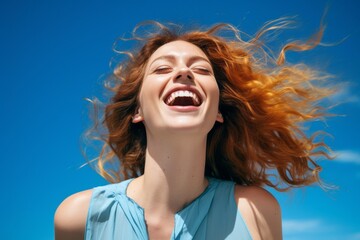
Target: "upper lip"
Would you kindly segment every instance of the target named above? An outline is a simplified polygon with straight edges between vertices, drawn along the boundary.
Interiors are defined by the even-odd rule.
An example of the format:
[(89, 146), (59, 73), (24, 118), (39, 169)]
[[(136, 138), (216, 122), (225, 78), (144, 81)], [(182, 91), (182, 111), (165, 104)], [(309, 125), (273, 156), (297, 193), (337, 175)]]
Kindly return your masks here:
[(195, 88), (190, 86), (178, 86), (180, 87), (175, 87), (167, 91), (163, 99), (164, 103), (166, 103), (166, 101), (170, 95), (174, 92), (182, 90), (185, 91), (189, 91), (195, 93), (198, 98), (200, 102), (200, 106), (203, 101), (203, 98), (199, 91)]

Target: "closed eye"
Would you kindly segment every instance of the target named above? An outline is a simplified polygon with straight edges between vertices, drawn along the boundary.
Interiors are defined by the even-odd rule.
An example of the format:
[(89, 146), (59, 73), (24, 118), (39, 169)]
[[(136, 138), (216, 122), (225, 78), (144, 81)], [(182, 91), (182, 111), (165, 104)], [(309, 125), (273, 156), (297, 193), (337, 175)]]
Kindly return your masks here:
[(203, 67), (197, 67), (193, 68), (193, 71), (196, 73), (204, 75), (210, 75), (211, 73), (212, 72), (208, 69)]
[(168, 73), (172, 71), (172, 68), (168, 66), (161, 66), (157, 68), (152, 72), (159, 74), (164, 74)]

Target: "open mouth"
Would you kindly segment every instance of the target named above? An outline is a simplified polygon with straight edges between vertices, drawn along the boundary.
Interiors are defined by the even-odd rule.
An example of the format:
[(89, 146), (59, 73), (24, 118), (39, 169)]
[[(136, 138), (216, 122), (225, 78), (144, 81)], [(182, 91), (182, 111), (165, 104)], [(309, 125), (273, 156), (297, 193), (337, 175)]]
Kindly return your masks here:
[(200, 106), (202, 102), (201, 97), (196, 93), (192, 91), (186, 90), (179, 90), (172, 92), (166, 97), (164, 102), (168, 105), (171, 106)]

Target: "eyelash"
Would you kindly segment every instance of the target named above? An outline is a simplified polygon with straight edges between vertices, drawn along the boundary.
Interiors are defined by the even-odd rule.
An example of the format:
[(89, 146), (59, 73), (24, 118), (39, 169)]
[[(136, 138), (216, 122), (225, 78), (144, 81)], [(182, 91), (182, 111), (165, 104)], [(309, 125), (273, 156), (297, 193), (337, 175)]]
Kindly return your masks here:
[[(163, 67), (158, 67), (158, 68), (154, 70), (154, 73), (160, 74), (164, 74), (169, 72), (173, 69), (171, 67), (165, 66), (161, 66)], [(195, 67), (191, 69), (195, 70), (194, 71), (199, 73), (200, 74), (210, 74), (211, 72), (211, 71), (204, 67)]]
[(210, 70), (206, 69), (208, 68), (199, 67), (195, 67), (194, 69), (202, 72), (210, 73)]
[(166, 73), (172, 70), (170, 69), (172, 68), (165, 66), (161, 67), (160, 67), (154, 70), (155, 73)]

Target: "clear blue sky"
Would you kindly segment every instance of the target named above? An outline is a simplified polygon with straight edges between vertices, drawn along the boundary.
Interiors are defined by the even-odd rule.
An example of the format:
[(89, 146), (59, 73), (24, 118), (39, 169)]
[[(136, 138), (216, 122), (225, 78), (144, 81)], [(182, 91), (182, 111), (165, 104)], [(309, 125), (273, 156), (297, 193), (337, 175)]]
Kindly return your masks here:
[(360, 27), (359, 0), (323, 1), (298, 0), (288, 1), (240, 1), (189, 1), (67, 1), (15, 1), (0, 2), (0, 103), (1, 121), (0, 128), (1, 164), (2, 170), (0, 176), (2, 184), (0, 230), (1, 239), (53, 239), (53, 214), (58, 204), (67, 196), (75, 192), (107, 183), (88, 167), (78, 168), (85, 161), (80, 151), (80, 135), (89, 125), (86, 97), (102, 96), (100, 75), (109, 72), (108, 62), (113, 55), (112, 45), (117, 37), (129, 33), (138, 22), (149, 19), (164, 22), (173, 22), (191, 26), (208, 26), (220, 22), (232, 23), (249, 34), (254, 34), (266, 21), (285, 16), (297, 16), (299, 27), (282, 35), (281, 40), (288, 38), (304, 38), (316, 31), (327, 3), (330, 7), (326, 20), (327, 26), (324, 43), (334, 43), (348, 37), (343, 43), (330, 47), (320, 47), (310, 53), (289, 55), (292, 62), (306, 61), (335, 75), (338, 81), (346, 81), (350, 85), (343, 87), (333, 102), (347, 102), (332, 110), (345, 116), (330, 119), (324, 124), (314, 125), (313, 130), (322, 127), (334, 137), (325, 139), (333, 149), (340, 154), (338, 159), (332, 162), (322, 162), (324, 169), (322, 176), (324, 180), (340, 187), (338, 191), (324, 192), (319, 186), (295, 190), (288, 193), (274, 193), (283, 208), (284, 239), (360, 239), (360, 199), (359, 195), (360, 173), (360, 115), (359, 81), (360, 71), (359, 59)]

